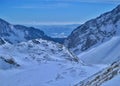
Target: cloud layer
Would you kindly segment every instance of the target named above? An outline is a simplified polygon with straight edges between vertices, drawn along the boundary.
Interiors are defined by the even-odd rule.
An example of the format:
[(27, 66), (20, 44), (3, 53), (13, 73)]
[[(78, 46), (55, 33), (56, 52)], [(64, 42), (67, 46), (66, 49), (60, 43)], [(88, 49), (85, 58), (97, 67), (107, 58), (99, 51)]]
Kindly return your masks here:
[[(101, 3), (112, 4), (116, 4), (120, 3), (120, 0), (29, 0), (31, 1), (35, 2), (33, 4), (29, 4), (29, 1), (26, 3), (24, 4), (26, 5), (21, 5), (19, 7), (19, 5), (12, 8), (19, 8), (26, 9), (30, 9), (45, 8), (53, 8), (64, 7), (68, 7), (72, 5), (72, 3)], [(23, 1), (25, 0), (20, 0)]]

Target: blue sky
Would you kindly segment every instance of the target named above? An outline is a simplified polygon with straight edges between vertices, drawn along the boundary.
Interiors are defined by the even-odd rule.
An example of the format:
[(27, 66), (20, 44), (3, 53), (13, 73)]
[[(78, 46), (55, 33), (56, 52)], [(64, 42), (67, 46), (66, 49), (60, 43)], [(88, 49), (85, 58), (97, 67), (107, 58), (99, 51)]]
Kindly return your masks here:
[(88, 20), (92, 18), (94, 18), (98, 16), (102, 13), (109, 11), (116, 7), (120, 2), (120, 0), (0, 0), (0, 18), (2, 18), (12, 23), (19, 24), (68, 24), (83, 23)]

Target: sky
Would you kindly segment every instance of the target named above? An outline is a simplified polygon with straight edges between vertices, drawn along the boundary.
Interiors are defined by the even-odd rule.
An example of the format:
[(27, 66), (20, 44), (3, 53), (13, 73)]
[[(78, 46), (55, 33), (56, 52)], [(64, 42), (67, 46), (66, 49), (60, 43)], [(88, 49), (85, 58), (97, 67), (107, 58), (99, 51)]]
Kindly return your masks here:
[(35, 25), (44, 24), (81, 24), (88, 20), (96, 17), (103, 13), (111, 10), (117, 6), (120, 2), (120, 0), (0, 0), (0, 18), (4, 19), (9, 22), (15, 24), (31, 24)]

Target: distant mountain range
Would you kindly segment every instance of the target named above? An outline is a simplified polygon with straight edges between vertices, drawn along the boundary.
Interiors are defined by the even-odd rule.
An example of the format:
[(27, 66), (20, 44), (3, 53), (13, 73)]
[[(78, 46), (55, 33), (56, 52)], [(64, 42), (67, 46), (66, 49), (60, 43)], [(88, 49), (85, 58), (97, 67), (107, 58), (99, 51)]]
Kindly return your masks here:
[(53, 38), (67, 38), (68, 34), (69, 36), (70, 34), (73, 30), (79, 26), (81, 25), (79, 24), (67, 24), (69, 25), (65, 24), (67, 25), (41, 25), (33, 26), (37, 28), (38, 28), (43, 31), (49, 36)]

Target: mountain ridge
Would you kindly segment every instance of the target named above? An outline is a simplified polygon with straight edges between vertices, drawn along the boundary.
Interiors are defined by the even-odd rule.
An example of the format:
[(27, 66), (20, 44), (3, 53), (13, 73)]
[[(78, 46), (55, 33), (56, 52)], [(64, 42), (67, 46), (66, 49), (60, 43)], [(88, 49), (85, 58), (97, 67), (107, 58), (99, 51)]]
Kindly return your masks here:
[(48, 36), (41, 30), (37, 28), (24, 26), (25, 25), (13, 25), (4, 20), (0, 18), (0, 37), (5, 38), (3, 39), (12, 44), (15, 43), (20, 43), (21, 42), (30, 40), (40, 38), (47, 40), (54, 41), (54, 42), (63, 43), (63, 42), (65, 39), (66, 38), (61, 39), (63, 38), (52, 38)]
[(78, 54), (84, 51), (91, 49), (91, 48), (100, 44), (111, 39), (113, 36), (118, 35), (119, 35), (120, 31), (119, 27), (120, 27), (119, 25), (120, 21), (120, 6), (119, 4), (116, 8), (111, 11), (105, 13), (101, 15), (100, 16), (90, 20), (86, 22), (80, 26), (78, 27), (74, 30), (73, 31), (71, 34), (72, 35), (69, 35), (67, 39), (66, 38), (64, 45), (65, 43), (66, 47), (70, 48), (74, 53)]

